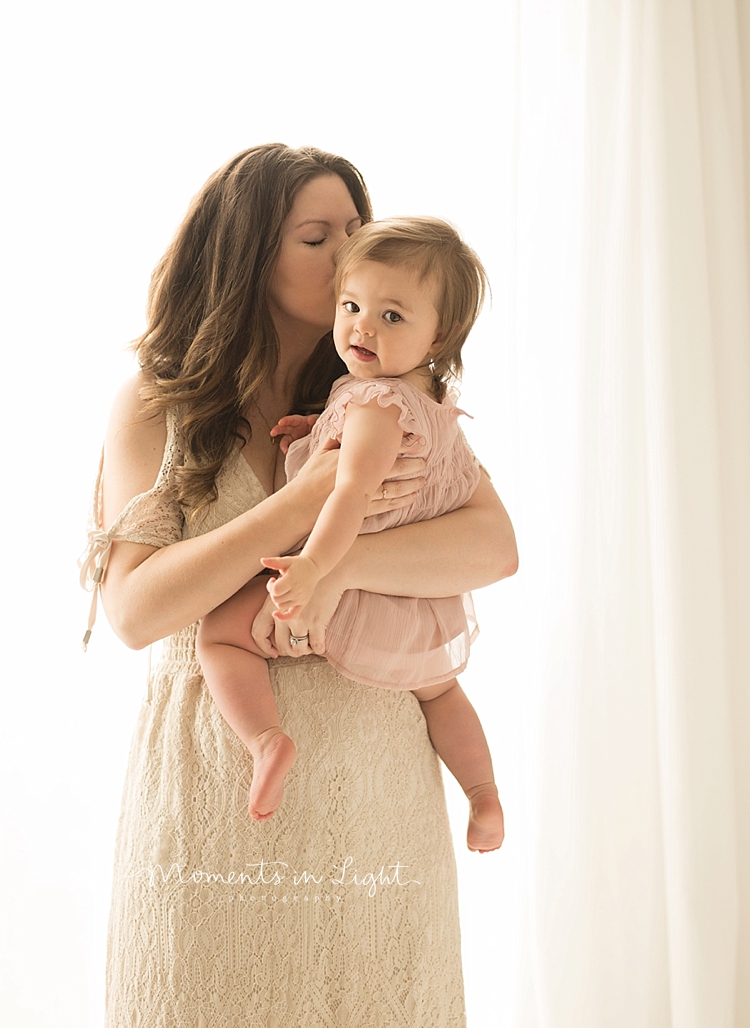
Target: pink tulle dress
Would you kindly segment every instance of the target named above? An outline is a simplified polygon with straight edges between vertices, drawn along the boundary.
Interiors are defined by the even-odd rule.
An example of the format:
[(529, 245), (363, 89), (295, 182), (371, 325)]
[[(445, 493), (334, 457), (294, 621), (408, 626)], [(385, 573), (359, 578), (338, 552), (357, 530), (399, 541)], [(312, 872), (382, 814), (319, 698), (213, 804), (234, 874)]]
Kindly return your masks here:
[[(466, 667), (470, 644), (478, 632), (470, 594), (434, 599), (390, 596), (356, 590), (347, 590), (326, 631), (326, 658), (342, 675), (359, 683), (393, 689), (412, 689), (448, 681)], [(348, 403), (365, 404), (376, 398), (380, 406), (396, 405), (400, 410), (399, 424), (404, 432), (400, 455), (425, 458), (425, 483), (411, 506), (365, 518), (360, 535), (429, 519), (461, 507), (473, 494), (480, 477), (479, 466), (456, 422), (463, 412), (455, 404), (455, 394), (449, 394), (441, 405), (404, 380), (387, 378), (363, 380), (347, 374), (334, 383), (325, 409), (308, 436), (291, 444), (286, 458), (286, 478), (291, 481), (325, 437), (341, 440)]]

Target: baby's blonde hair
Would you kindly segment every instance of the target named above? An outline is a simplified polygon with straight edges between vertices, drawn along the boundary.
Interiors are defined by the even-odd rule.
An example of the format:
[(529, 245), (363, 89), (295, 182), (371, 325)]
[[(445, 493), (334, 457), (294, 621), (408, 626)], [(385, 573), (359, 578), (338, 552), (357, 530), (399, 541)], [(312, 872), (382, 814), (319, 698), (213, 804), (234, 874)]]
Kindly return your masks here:
[(405, 265), (419, 273), (421, 279), (433, 281), (437, 289), (436, 307), (439, 320), (440, 348), (432, 359), (433, 389), (438, 400), (442, 400), (449, 380), (460, 376), (462, 368), (461, 349), (481, 309), (488, 286), (486, 273), (477, 255), (460, 237), (455, 228), (445, 221), (430, 217), (395, 217), (366, 224), (352, 235), (336, 255), (335, 295), (339, 296), (345, 277), (362, 261), (371, 261), (391, 266)]

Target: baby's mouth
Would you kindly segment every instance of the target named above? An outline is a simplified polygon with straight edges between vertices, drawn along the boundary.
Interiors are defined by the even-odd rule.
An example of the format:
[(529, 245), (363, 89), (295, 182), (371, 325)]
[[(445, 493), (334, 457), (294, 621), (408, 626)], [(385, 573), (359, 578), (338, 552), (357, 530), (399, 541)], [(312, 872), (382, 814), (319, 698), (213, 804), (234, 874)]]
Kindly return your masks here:
[(376, 355), (374, 352), (362, 346), (352, 345), (351, 348), (360, 359), (367, 361), (375, 359)]

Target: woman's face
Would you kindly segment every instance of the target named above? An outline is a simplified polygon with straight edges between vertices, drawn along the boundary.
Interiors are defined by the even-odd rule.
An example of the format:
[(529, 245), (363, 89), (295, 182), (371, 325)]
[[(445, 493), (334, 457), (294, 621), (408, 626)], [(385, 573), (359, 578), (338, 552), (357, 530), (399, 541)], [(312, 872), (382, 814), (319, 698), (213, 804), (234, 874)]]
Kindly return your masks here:
[(284, 224), (281, 249), (272, 280), (269, 295), (270, 312), (281, 338), (307, 336), (314, 342), (332, 327), (335, 307), (333, 293), (334, 255), (350, 235), (360, 227), (362, 222), (346, 185), (338, 175), (326, 174), (315, 178), (302, 187)]

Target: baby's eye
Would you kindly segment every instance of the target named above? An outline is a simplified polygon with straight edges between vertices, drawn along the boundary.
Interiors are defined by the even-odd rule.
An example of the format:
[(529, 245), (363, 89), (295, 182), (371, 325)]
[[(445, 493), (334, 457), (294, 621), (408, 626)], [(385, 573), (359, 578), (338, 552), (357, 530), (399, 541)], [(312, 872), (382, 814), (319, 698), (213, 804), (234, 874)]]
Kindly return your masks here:
[(384, 313), (384, 317), (386, 321), (392, 324), (395, 324), (403, 320), (402, 316), (395, 311), (389, 310)]
[(347, 300), (344, 306), (344, 310), (351, 314), (359, 314), (359, 308), (356, 303), (352, 300)]

